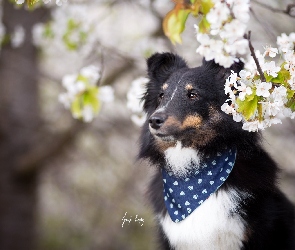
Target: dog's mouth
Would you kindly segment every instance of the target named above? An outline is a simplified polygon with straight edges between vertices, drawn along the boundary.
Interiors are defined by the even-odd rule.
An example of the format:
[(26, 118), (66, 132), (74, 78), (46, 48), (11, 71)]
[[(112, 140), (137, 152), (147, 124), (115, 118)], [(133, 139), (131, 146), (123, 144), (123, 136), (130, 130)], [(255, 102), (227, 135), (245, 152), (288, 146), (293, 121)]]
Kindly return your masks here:
[(149, 128), (149, 129), (151, 133), (156, 139), (167, 142), (175, 141), (176, 140), (174, 136), (169, 133), (166, 133), (162, 131), (156, 130), (158, 129), (154, 129), (150, 127)]
[(171, 142), (176, 140), (174, 136), (160, 133), (155, 133), (154, 135), (156, 138), (166, 142)]

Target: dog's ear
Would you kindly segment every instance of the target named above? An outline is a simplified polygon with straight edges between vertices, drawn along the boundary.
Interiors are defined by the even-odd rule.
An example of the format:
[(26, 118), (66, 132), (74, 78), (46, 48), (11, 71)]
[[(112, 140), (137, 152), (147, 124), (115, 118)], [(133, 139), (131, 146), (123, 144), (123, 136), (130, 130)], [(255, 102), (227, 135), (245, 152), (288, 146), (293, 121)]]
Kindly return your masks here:
[(239, 61), (233, 63), (229, 68), (225, 68), (214, 62), (214, 60), (208, 61), (206, 61), (203, 57), (203, 66), (208, 70), (217, 70), (218, 74), (218, 78), (221, 78), (226, 79), (231, 73), (231, 71), (235, 71), (233, 72), (238, 73), (244, 68), (244, 64), (241, 60), (237, 60)]
[(187, 65), (184, 59), (183, 59), (179, 56), (175, 54), (169, 53), (156, 53), (151, 56), (151, 57), (147, 59), (147, 63), (148, 75), (150, 79), (150, 80), (155, 81), (160, 84), (163, 84), (169, 77), (172, 73), (179, 69), (183, 68), (187, 68)]
[(147, 59), (147, 70), (148, 76), (150, 80), (146, 86), (146, 91), (142, 99), (144, 103), (144, 109), (148, 114), (153, 112), (157, 108), (159, 99), (159, 93), (160, 95), (162, 85), (165, 83), (172, 73), (179, 69), (187, 68), (186, 62), (180, 56), (170, 53), (156, 53)]

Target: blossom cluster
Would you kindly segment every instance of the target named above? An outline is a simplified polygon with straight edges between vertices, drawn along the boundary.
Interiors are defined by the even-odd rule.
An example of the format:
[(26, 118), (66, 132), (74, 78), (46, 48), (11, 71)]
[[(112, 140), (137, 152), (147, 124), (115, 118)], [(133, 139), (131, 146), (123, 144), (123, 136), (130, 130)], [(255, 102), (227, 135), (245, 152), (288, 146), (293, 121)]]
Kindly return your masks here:
[[(4, 43), (3, 42), (4, 38), (5, 38), (6, 30), (4, 25), (2, 21), (3, 17), (2, 18), (3, 14), (2, 11), (3, 13), (1, 6), (0, 8), (0, 44)], [(1, 45), (0, 46), (0, 50), (1, 49)]]
[(246, 54), (248, 51), (248, 41), (243, 37), (246, 32), (247, 24), (249, 17), (250, 0), (223, 0), (225, 1), (216, 0), (212, 1), (213, 6), (207, 14), (203, 18), (199, 25), (195, 25), (197, 36), (197, 40), (200, 44), (196, 51), (196, 52), (205, 57), (207, 61), (214, 59), (215, 62), (227, 68), (231, 66), (237, 60), (237, 54), (242, 55)]
[(24, 28), (20, 25), (19, 25), (15, 27), (14, 31), (11, 35), (11, 43), (12, 47), (16, 48), (21, 46), (24, 42), (25, 38), (25, 32)]
[[(55, 0), (55, 4), (58, 6), (62, 6), (63, 4), (67, 2), (67, 0)], [(25, 0), (15, 0), (16, 4), (21, 5), (25, 3)], [(51, 0), (43, 0), (42, 2), (45, 4), (51, 3)], [(30, 7), (31, 7), (37, 3), (38, 1), (35, 3), (36, 2), (28, 4), (29, 6)]]
[[(226, 113), (232, 115), (234, 120), (238, 122), (243, 121), (243, 129), (252, 132), (269, 127), (273, 124), (281, 123), (281, 118), (286, 117), (295, 118), (295, 56), (294, 52), (295, 38), (295, 33), (291, 33), (288, 37), (285, 33), (278, 37), (277, 42), (278, 48), (274, 48), (269, 46), (265, 48), (263, 55), (258, 49), (255, 53), (265, 77), (265, 81), (262, 81), (252, 57), (245, 65), (245, 69), (239, 72), (239, 75), (232, 71), (231, 75), (226, 79), (225, 88), (225, 92), (230, 98), (222, 105), (221, 109)], [(278, 66), (274, 60), (278, 54), (285, 60)]]
[(98, 87), (97, 84), (100, 77), (99, 68), (93, 65), (91, 65), (81, 69), (79, 73), (75, 74), (65, 75), (62, 80), (62, 86), (68, 91), (59, 95), (59, 101), (64, 105), (66, 109), (70, 109), (74, 118), (81, 119), (85, 122), (91, 122), (96, 114), (99, 112), (101, 106), (101, 102), (112, 102), (114, 98), (113, 88), (109, 86)]
[(33, 31), (33, 40), (35, 45), (40, 47), (47, 48), (59, 48), (60, 50), (73, 51), (78, 51), (82, 55), (88, 55), (94, 46), (94, 40), (97, 38), (93, 36), (95, 25), (95, 20), (88, 15), (88, 7), (78, 4), (74, 4), (67, 6), (62, 6), (52, 11), (52, 18), (49, 22), (45, 23), (39, 23), (34, 26)]
[(149, 80), (144, 77), (140, 77), (136, 79), (131, 83), (131, 86), (127, 94), (127, 108), (133, 113), (131, 116), (131, 120), (138, 126), (142, 126), (146, 119), (146, 115), (143, 110), (143, 103), (141, 100), (145, 92), (146, 88), (146, 84), (147, 84)]
[[(0, 50), (2, 45), (10, 42), (10, 43), (13, 48), (17, 48), (23, 45), (23, 44), (25, 40), (25, 31), (22, 25), (19, 25), (15, 26), (13, 32), (10, 34), (7, 33), (4, 25), (0, 22)], [(0, 19), (1, 21), (2, 16), (1, 11), (0, 14)]]

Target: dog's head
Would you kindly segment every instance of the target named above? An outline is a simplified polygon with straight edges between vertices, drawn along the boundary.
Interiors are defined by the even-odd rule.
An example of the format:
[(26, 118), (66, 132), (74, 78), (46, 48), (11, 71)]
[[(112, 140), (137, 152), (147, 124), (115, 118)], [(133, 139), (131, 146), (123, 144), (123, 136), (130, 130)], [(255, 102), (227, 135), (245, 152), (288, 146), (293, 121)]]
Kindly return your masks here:
[(226, 69), (212, 62), (203, 61), (203, 65), (195, 68), (189, 68), (184, 60), (175, 54), (167, 53), (157, 54), (150, 57), (147, 61), (149, 82), (144, 97), (144, 108), (148, 115), (148, 118), (145, 125), (145, 130), (148, 130), (150, 134), (149, 138), (154, 142), (160, 151), (165, 151), (169, 146), (174, 146), (177, 141), (181, 142), (183, 146), (190, 147), (198, 149), (219, 144), (229, 144), (237, 139), (242, 130), (241, 124), (233, 121), (232, 117), (221, 111), (221, 107), (227, 98), (224, 92), (224, 87), (225, 79), (230, 75), (231, 69), (237, 72), (242, 69), (243, 63), (236, 63), (230, 69)]

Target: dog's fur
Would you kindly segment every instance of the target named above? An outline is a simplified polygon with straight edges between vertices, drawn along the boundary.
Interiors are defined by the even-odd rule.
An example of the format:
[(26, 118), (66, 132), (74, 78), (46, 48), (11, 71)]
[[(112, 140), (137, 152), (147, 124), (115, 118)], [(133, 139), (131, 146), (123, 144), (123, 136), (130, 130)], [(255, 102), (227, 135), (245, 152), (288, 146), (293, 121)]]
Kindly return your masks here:
[[(157, 53), (147, 60), (149, 82), (143, 99), (144, 107), (148, 117), (142, 131), (139, 158), (147, 159), (159, 169), (150, 184), (149, 195), (159, 227), (161, 249), (194, 250), (192, 249), (217, 250), (244, 249), (295, 250), (294, 217), (293, 206), (279, 190), (276, 181), (278, 167), (266, 152), (261, 147), (259, 133), (253, 133), (242, 130), (242, 124), (233, 121), (232, 117), (222, 112), (220, 108), (227, 98), (224, 92), (224, 83), (231, 70), (238, 72), (243, 68), (243, 63), (236, 63), (229, 70), (210, 62), (203, 61), (202, 67), (189, 68), (184, 60), (177, 55), (169, 53)], [(160, 169), (169, 166), (169, 170), (184, 177), (187, 172), (185, 162), (202, 162), (203, 157), (214, 154), (224, 146), (237, 148), (237, 155), (234, 167), (226, 182), (198, 208), (184, 220), (178, 223), (172, 222), (166, 209), (163, 197), (163, 185)]]

